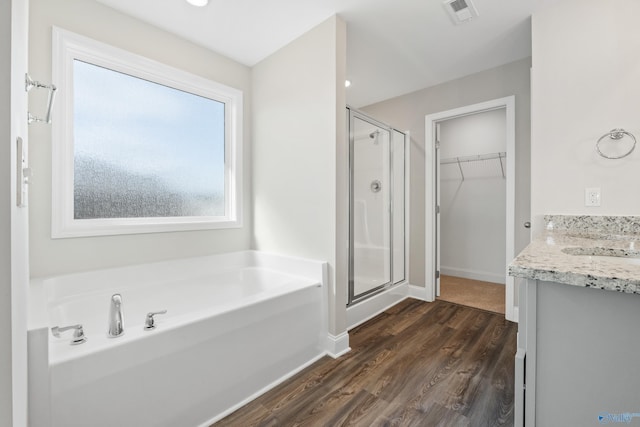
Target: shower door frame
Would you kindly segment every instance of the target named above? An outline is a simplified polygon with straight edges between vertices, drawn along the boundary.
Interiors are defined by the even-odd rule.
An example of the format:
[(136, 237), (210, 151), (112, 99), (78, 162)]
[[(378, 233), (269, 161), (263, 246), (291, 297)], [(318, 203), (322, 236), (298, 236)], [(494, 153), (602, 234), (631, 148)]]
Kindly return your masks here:
[[(408, 132), (399, 130), (379, 121), (356, 109), (347, 106), (347, 112), (349, 155), (349, 198), (348, 202), (349, 210), (348, 270), (348, 284), (347, 307), (352, 306), (395, 286), (408, 282), (409, 266), (408, 224), (409, 218), (409, 174), (409, 153)], [(354, 160), (354, 121), (355, 117), (389, 132), (389, 157), (388, 161), (389, 171), (389, 183), (390, 193), (387, 207), (389, 211), (389, 281), (355, 296), (355, 288), (354, 265), (355, 261), (354, 250)], [(394, 162), (393, 135), (394, 131), (404, 135), (403, 147), (404, 151), (404, 171), (403, 175), (404, 183), (404, 211), (403, 226), (404, 236), (403, 243), (404, 261), (403, 265), (404, 271), (404, 278), (398, 282), (394, 282), (394, 220), (395, 216), (394, 207), (394, 194), (393, 190), (395, 186)]]

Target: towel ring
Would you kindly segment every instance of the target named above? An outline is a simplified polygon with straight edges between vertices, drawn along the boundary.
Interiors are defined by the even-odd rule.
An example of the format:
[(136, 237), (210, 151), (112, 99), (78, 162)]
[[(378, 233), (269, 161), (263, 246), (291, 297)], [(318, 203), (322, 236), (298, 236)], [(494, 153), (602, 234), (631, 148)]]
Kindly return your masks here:
[[(596, 145), (596, 149), (599, 155), (607, 159), (620, 159), (626, 157), (631, 154), (634, 150), (636, 146), (636, 139), (634, 135), (620, 128), (621, 129), (614, 129), (599, 138)], [(603, 153), (600, 148), (600, 144), (602, 140), (606, 137), (608, 137), (612, 140), (621, 140), (625, 135), (629, 137), (633, 140), (633, 144), (629, 151), (621, 155), (617, 156), (610, 156)]]

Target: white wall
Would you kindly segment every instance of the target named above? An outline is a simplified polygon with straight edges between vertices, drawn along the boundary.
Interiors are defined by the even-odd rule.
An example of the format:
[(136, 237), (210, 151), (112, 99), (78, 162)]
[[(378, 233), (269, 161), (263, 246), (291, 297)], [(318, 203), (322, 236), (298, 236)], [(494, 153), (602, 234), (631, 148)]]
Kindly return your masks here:
[[(532, 206), (535, 231), (541, 228), (543, 214), (637, 215), (640, 210), (640, 199), (637, 195), (636, 185), (640, 180), (640, 148), (624, 160), (609, 160), (599, 157), (594, 148), (598, 138), (612, 129), (621, 127), (631, 132), (640, 140), (640, 28), (636, 22), (640, 12), (640, 2), (633, 0), (602, 1), (598, 0), (563, 0), (533, 16), (532, 119)], [(601, 187), (601, 207), (584, 207), (584, 187)]]
[[(462, 163), (463, 181), (458, 164), (444, 164), (440, 166), (441, 243), (441, 274), (505, 284), (506, 232), (506, 180), (503, 175), (499, 159), (482, 161)], [(506, 152), (506, 109), (500, 109), (461, 117), (440, 122), (441, 159), (502, 152)], [(507, 160), (502, 160), (505, 173)]]
[(28, 70), (28, 27), (29, 1), (12, 0), (12, 39), (11, 118), (11, 173), (12, 177), (11, 194), (11, 260), (12, 306), (13, 402), (13, 420), (14, 426), (27, 425), (27, 384), (28, 380), (27, 357), (27, 311), (29, 272), (28, 252), (29, 234), (29, 207), (18, 207), (16, 203), (18, 165), (15, 160), (18, 157), (16, 139), (21, 136), (25, 149), (28, 147), (28, 125), (27, 120), (28, 96), (24, 88), (24, 77)]
[(0, 134), (3, 142), (0, 147), (0, 243), (0, 341), (0, 426), (12, 426), (19, 427), (27, 425), (27, 306), (28, 260), (27, 249), (28, 239), (28, 214), (26, 208), (18, 208), (15, 202), (16, 174), (16, 140), (19, 135), (26, 141), (27, 112), (27, 98), (24, 86), (24, 76), (27, 71), (27, 40), (28, 2), (20, 0), (4, 1), (0, 6), (0, 119)]
[(11, 318), (12, 311), (11, 286), (11, 153), (11, 84), (11, 9), (11, 2), (3, 1), (0, 5), (0, 136), (3, 143), (0, 146), (0, 217), (0, 323), (5, 327), (0, 328), (0, 426), (12, 426), (12, 337)]
[(529, 190), (530, 162), (530, 57), (495, 68), (365, 107), (363, 111), (384, 122), (392, 123), (396, 128), (411, 131), (411, 159), (410, 171), (411, 175), (410, 274), (409, 279), (411, 284), (424, 287), (425, 257), (425, 188), (425, 115), (439, 112), (498, 98), (515, 95), (515, 111), (516, 153), (515, 164), (516, 176), (515, 249), (516, 253), (523, 249), (529, 241), (529, 233), (521, 224), (529, 220), (530, 204)]
[(30, 151), (33, 174), (30, 199), (31, 211), (30, 231), (31, 273), (33, 277), (130, 264), (248, 249), (251, 235), (251, 196), (250, 173), (251, 155), (250, 109), (251, 85), (249, 68), (93, 1), (77, 0), (32, 0), (30, 19), (30, 65), (33, 78), (46, 82), (51, 80), (51, 29), (53, 25), (84, 35), (244, 91), (245, 102), (244, 125), (244, 226), (240, 229), (199, 231), (51, 240), (51, 132), (48, 126), (31, 126), (30, 133), (31, 144)]
[(346, 256), (336, 236), (343, 226), (338, 216), (344, 215), (344, 178), (342, 169), (346, 154), (344, 87), (346, 35), (344, 22), (334, 16), (253, 67), (253, 109), (254, 157), (253, 168), (255, 249), (329, 261), (331, 271), (330, 320), (329, 331), (334, 334), (346, 331), (346, 277), (343, 266), (339, 265)]

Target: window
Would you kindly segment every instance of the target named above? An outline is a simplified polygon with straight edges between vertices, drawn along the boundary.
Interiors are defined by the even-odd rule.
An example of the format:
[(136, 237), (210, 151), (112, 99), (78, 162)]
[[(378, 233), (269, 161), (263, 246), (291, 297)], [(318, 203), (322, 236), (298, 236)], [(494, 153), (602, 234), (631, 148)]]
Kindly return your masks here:
[(242, 93), (237, 90), (54, 27), (54, 80), (61, 89), (54, 124), (52, 198), (52, 237), (67, 237), (237, 227), (241, 226), (241, 161)]

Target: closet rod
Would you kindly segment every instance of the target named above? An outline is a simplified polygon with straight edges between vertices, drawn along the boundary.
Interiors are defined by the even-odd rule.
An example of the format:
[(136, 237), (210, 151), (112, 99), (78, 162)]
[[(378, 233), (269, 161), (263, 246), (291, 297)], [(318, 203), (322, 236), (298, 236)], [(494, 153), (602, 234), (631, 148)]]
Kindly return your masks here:
[(500, 162), (504, 158), (506, 158), (506, 152), (500, 152), (496, 153), (493, 153), (476, 155), (455, 157), (443, 159), (440, 162), (440, 164), (449, 164), (470, 162), (488, 160), (496, 159), (500, 159)]
[(462, 181), (466, 180), (461, 163), (480, 161), (498, 159), (500, 163), (501, 170), (503, 178), (505, 178), (505, 172), (504, 168), (503, 159), (506, 158), (506, 152), (500, 152), (496, 153), (493, 153), (477, 155), (457, 157), (442, 159), (439, 164), (457, 164), (461, 175)]

